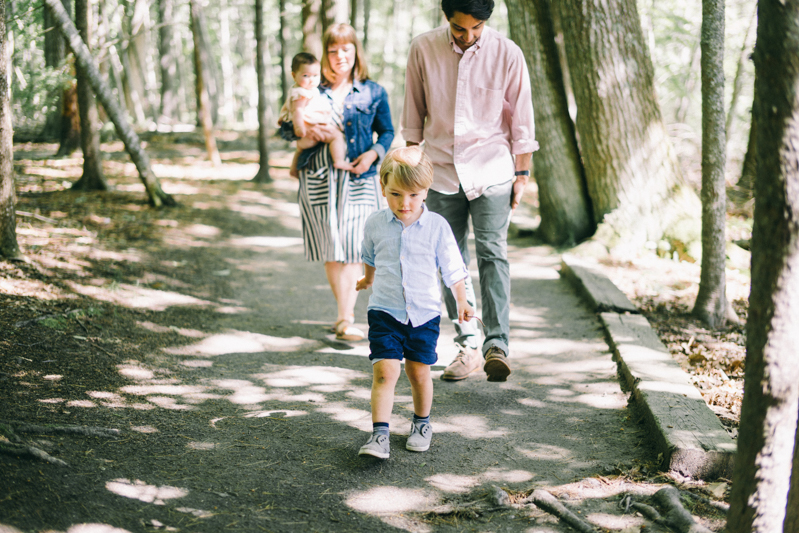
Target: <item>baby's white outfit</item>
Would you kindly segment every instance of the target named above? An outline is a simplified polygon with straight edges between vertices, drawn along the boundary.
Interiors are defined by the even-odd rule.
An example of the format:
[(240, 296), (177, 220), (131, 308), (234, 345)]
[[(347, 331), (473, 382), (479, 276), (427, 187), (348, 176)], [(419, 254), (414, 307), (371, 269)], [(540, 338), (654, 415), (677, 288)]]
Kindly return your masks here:
[(310, 100), (304, 109), (304, 119), (306, 123), (313, 124), (326, 124), (331, 121), (332, 111), (332, 107), (330, 101), (319, 92), (318, 88), (308, 89), (303, 88), (295, 84), (289, 91), (288, 99), (281, 108), (279, 122), (289, 122), (293, 121), (293, 115), (295, 108), (295, 101), (301, 97), (306, 98)]

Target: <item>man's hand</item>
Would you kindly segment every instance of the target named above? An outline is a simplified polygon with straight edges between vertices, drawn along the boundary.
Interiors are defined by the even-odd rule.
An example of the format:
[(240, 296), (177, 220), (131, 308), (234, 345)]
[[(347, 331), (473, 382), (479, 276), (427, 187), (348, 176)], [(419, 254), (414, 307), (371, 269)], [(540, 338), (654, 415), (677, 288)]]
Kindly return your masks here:
[(377, 152), (373, 150), (368, 150), (352, 161), (353, 169), (351, 173), (358, 175), (362, 174), (367, 171), (378, 158)]
[(524, 194), (525, 188), (529, 180), (528, 176), (521, 175), (516, 177), (516, 179), (513, 185), (513, 192), (511, 200), (511, 209), (514, 210), (518, 207)]

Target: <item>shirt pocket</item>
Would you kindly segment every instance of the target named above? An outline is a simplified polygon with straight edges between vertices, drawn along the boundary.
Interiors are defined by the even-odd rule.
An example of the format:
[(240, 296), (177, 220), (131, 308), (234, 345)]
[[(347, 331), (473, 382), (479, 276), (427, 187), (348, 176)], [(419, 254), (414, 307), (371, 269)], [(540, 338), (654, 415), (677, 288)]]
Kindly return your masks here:
[(487, 123), (494, 123), (501, 121), (504, 99), (504, 91), (500, 89), (495, 89), (476, 87), (476, 96), (473, 108), (476, 121)]

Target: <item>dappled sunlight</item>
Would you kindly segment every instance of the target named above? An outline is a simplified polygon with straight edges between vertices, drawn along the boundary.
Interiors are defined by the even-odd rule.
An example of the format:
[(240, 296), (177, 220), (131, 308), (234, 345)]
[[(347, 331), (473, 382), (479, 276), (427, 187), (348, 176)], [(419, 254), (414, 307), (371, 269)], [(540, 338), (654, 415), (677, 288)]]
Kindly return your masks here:
[(171, 397), (155, 396), (151, 396), (146, 399), (151, 402), (155, 405), (161, 408), (168, 410), (189, 410), (193, 409), (191, 406), (183, 404), (178, 403), (176, 399)]
[(197, 181), (209, 180), (220, 181), (249, 181), (255, 176), (261, 166), (257, 163), (245, 163), (237, 162), (233, 164), (223, 162), (220, 166), (204, 165), (204, 161), (199, 160), (188, 166), (182, 165), (152, 164), (153, 173), (164, 180), (163, 188), (166, 192), (170, 192), (171, 179), (189, 179)]
[(208, 306), (213, 304), (209, 301), (201, 300), (194, 297), (174, 292), (157, 290), (129, 284), (113, 284), (108, 288), (82, 285), (65, 279), (64, 283), (76, 293), (102, 301), (133, 309), (147, 309), (153, 311), (164, 311), (173, 306)]
[(163, 349), (167, 353), (178, 355), (211, 356), (240, 353), (277, 352), (294, 352), (312, 349), (318, 342), (299, 337), (282, 338), (243, 331), (231, 330), (225, 333), (212, 335), (196, 344)]
[(325, 347), (316, 351), (316, 353), (331, 354), (346, 355), (362, 357), (368, 358), (370, 354), (370, 350), (368, 344), (357, 344), (359, 345), (354, 345), (350, 348), (342, 349), (338, 349), (331, 347)]
[(179, 363), (182, 366), (192, 368), (209, 368), (213, 366), (213, 362), (209, 360), (195, 359), (193, 360), (184, 360)]
[[(371, 433), (372, 429), (371, 412), (368, 410), (354, 408), (344, 403), (337, 402), (329, 404), (315, 410), (318, 412), (328, 414), (332, 420), (344, 423), (353, 428), (366, 432)], [(392, 413), (390, 423), (395, 427), (403, 421), (397, 415)]]
[(545, 280), (558, 280), (560, 277), (559, 273), (551, 267), (544, 267), (528, 264), (511, 262), (510, 263), (510, 273), (511, 279), (522, 279)]
[(158, 333), (169, 333), (173, 332), (186, 337), (197, 338), (203, 338), (208, 334), (198, 330), (177, 327), (175, 326), (163, 326), (147, 321), (141, 322), (137, 320), (136, 324), (141, 327), (150, 331)]
[(106, 524), (92, 523), (73, 525), (67, 529), (66, 533), (129, 533), (129, 530), (115, 527)]
[(121, 364), (116, 366), (120, 374), (126, 378), (138, 381), (147, 381), (155, 378), (155, 373), (151, 370), (142, 367), (135, 364)]
[(464, 494), (469, 492), (474, 488), (480, 485), (480, 481), (479, 477), (473, 476), (467, 476), (452, 474), (437, 474), (424, 479), (435, 488), (443, 492), (457, 494)]
[(213, 512), (202, 510), (185, 507), (179, 507), (174, 510), (180, 512), (190, 514), (197, 518), (210, 518), (216, 515)]
[(197, 223), (191, 225), (184, 228), (183, 229), (184, 232), (196, 237), (202, 238), (206, 238), (211, 239), (220, 235), (221, 231), (218, 227), (201, 224)]
[(622, 516), (605, 513), (591, 513), (585, 517), (588, 522), (605, 529), (611, 530), (640, 531), (646, 527), (647, 521), (641, 516), (636, 514), (620, 515)]
[(363, 513), (375, 516), (413, 512), (418, 513), (424, 513), (439, 504), (439, 496), (423, 489), (414, 489), (394, 487), (375, 487), (364, 491), (356, 491), (345, 500), (346, 505), (355, 510)]
[[(538, 337), (534, 335), (529, 336), (534, 338), (530, 340), (519, 340), (525, 338), (525, 334), (519, 333), (512, 343), (514, 354), (555, 355), (563, 355), (567, 357), (571, 355), (577, 356), (583, 354), (593, 354), (607, 352), (607, 345), (598, 343), (594, 343), (563, 339), (557, 339)], [(592, 360), (590, 364), (594, 367), (603, 361), (597, 362)], [(562, 364), (569, 365), (573, 365), (575, 362), (569, 361)], [(610, 361), (609, 355), (607, 360)]]
[(508, 430), (504, 428), (490, 430), (488, 420), (484, 417), (473, 415), (462, 415), (460, 416), (449, 416), (437, 418), (435, 429), (436, 433), (457, 433), (462, 437), (469, 440), (475, 440), (487, 438), (501, 438), (508, 435)]
[(94, 402), (87, 400), (73, 400), (68, 402), (65, 404), (69, 407), (92, 408), (98, 407)]
[(288, 418), (308, 415), (308, 411), (290, 410), (284, 410), (277, 409), (271, 410), (256, 411), (245, 414), (243, 418)]
[(214, 386), (219, 389), (234, 391), (224, 398), (233, 403), (239, 405), (254, 405), (274, 399), (275, 395), (268, 395), (265, 388), (257, 386), (247, 380), (242, 380), (229, 379), (225, 380), (213, 380), (209, 382)]
[(182, 498), (190, 494), (188, 489), (169, 486), (162, 486), (150, 485), (140, 480), (131, 481), (127, 479), (117, 479), (106, 483), (106, 489), (120, 496), (156, 505), (164, 505), (166, 500), (170, 500)]
[(550, 328), (557, 327), (559, 324), (551, 324), (551, 318), (546, 316), (547, 310), (543, 308), (536, 310), (522, 308), (515, 306), (511, 306), (509, 314), (510, 321), (513, 327), (520, 325), (527, 328)]
[(524, 470), (513, 470), (494, 468), (489, 469), (481, 476), (484, 481), (502, 483), (523, 483), (528, 482), (536, 476), (532, 473)]
[(269, 386), (278, 388), (297, 387), (303, 387), (313, 385), (344, 385), (355, 379), (371, 379), (370, 375), (360, 371), (334, 367), (312, 366), (314, 367), (290, 367), (284, 370), (266, 374), (256, 374), (252, 376), (262, 381)]
[(228, 240), (226, 244), (233, 247), (245, 247), (250, 249), (263, 248), (284, 248), (298, 246), (302, 246), (303, 242), (301, 238), (273, 236), (255, 236), (251, 237), (233, 237)]
[(196, 442), (192, 441), (194, 442), (189, 442), (186, 446), (191, 449), (196, 450), (212, 450), (216, 448), (216, 444), (209, 442)]
[(134, 426), (129, 429), (133, 431), (144, 434), (148, 434), (157, 433), (158, 431), (157, 429), (151, 426)]
[(516, 451), (525, 457), (534, 460), (540, 460), (561, 462), (570, 461), (572, 458), (572, 452), (568, 449), (552, 445), (540, 443), (529, 443), (524, 447), (517, 447)]

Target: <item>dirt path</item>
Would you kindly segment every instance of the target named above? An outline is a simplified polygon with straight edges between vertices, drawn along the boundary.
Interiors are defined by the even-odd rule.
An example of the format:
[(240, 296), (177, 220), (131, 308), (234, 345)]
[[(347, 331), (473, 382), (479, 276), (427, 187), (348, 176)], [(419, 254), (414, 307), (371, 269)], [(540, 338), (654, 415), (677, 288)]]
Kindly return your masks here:
[[(164, 529), (175, 531), (569, 531), (549, 515), (533, 507), (515, 508), (491, 504), (497, 486), (516, 499), (539, 487), (559, 487), (564, 500), (576, 493), (573, 506), (599, 526), (620, 530), (645, 524), (640, 516), (620, 515), (614, 495), (625, 491), (654, 492), (653, 486), (636, 485), (620, 474), (645, 473), (651, 461), (642, 432), (627, 407), (599, 324), (555, 270), (560, 258), (549, 248), (530, 241), (513, 241), (510, 250), (513, 284), (511, 347), (513, 372), (507, 384), (488, 383), (481, 372), (460, 383), (443, 383), (437, 377), (454, 354), (451, 323), (443, 321), (432, 419), (435, 434), (431, 450), (420, 455), (403, 449), (412, 413), (408, 380), (400, 379), (392, 424), (392, 457), (386, 461), (360, 458), (355, 454), (370, 432), (368, 343), (339, 343), (328, 330), (336, 311), (321, 265), (303, 260), (294, 181), (286, 179), (261, 189), (249, 183), (182, 183), (182, 206), (174, 211), (133, 211), (131, 223), (150, 228), (140, 246), (120, 246), (112, 263), (99, 255), (53, 287), (54, 301), (73, 300), (59, 308), (100, 309), (56, 331), (36, 323), (19, 327), (6, 337), (7, 346), (26, 345), (25, 356), (11, 361), (20, 371), (0, 374), (0, 386), (6, 419), (118, 428), (124, 433), (117, 439), (77, 436), (45, 436), (41, 445), (71, 465), (65, 468), (28, 459), (0, 455), (0, 531), (113, 531), (78, 524), (102, 524), (130, 532)], [(111, 283), (92, 282), (102, 265), (114, 271)], [(356, 316), (365, 328), (367, 295), (360, 295)], [(31, 299), (20, 294), (5, 309), (23, 309)]]

